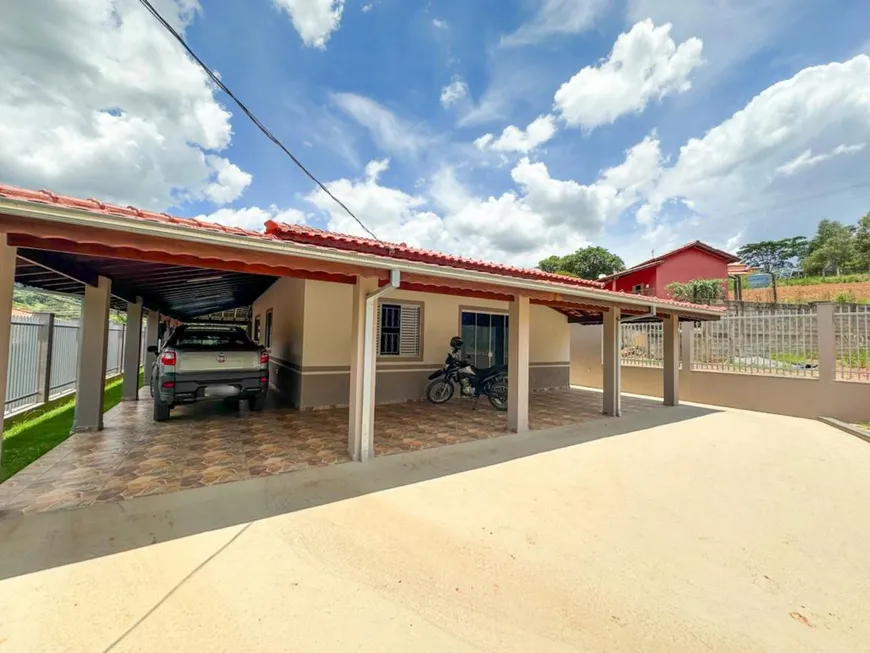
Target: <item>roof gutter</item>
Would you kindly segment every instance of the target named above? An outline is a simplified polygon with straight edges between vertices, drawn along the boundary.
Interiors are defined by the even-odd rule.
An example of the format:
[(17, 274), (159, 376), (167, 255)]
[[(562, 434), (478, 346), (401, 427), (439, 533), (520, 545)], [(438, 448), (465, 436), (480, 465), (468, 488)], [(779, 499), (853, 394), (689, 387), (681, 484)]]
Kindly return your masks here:
[[(225, 246), (254, 251), (262, 251), (386, 270), (498, 285), (514, 289), (541, 292), (554, 292), (573, 298), (644, 308), (657, 304), (647, 299), (637, 299), (622, 295), (615, 297), (608, 290), (570, 286), (547, 281), (538, 281), (486, 272), (477, 272), (362, 253), (350, 252), (288, 241), (263, 239), (202, 229), (193, 229), (184, 225), (157, 223), (129, 217), (98, 214), (85, 210), (0, 198), (0, 213), (51, 222), (60, 221), (85, 227), (99, 228), (148, 236)], [(707, 309), (678, 306), (662, 303), (657, 305), (662, 311), (701, 316), (720, 317), (722, 312)]]

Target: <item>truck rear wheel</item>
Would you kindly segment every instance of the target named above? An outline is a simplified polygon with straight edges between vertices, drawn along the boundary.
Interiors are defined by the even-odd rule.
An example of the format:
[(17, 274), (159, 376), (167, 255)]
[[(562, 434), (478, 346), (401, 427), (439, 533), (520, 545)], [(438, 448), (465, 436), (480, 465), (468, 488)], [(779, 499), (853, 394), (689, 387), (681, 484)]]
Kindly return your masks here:
[(154, 397), (153, 420), (157, 422), (163, 422), (168, 420), (170, 416), (170, 405), (162, 401), (159, 395), (159, 392), (155, 392)]

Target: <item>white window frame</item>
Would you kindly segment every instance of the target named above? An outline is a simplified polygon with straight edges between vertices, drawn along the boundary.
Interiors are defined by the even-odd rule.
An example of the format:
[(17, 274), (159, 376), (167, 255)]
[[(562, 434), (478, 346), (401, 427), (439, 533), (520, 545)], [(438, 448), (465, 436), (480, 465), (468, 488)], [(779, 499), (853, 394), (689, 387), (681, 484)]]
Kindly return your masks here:
[[(422, 335), (424, 308), (422, 303), (399, 301), (391, 301), (387, 299), (379, 302), (377, 314), (377, 357), (386, 360), (422, 360), (423, 350)], [(398, 345), (398, 353), (384, 353), (381, 326), (384, 307), (399, 308)]]

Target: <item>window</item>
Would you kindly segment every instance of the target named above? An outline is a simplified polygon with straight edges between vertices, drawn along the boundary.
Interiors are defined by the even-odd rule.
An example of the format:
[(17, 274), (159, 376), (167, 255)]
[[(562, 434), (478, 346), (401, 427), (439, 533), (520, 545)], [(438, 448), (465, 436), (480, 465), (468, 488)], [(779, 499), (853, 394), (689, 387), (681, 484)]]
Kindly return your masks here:
[(272, 334), (273, 316), (273, 312), (270, 308), (265, 315), (265, 340), (264, 344), (266, 348), (270, 348), (272, 343)]
[(258, 343), (260, 342), (261, 330), (261, 319), (259, 315), (254, 319), (254, 326), (253, 333), (254, 331), (253, 340)]
[(461, 310), (461, 336), (464, 342), (464, 355), (472, 360), (473, 364), (477, 367), (485, 368), (498, 364), (506, 364), (508, 360), (508, 335), (509, 329), (508, 316), (503, 314), (480, 312), (472, 310)]
[(193, 347), (221, 349), (242, 349), (249, 348), (252, 344), (244, 333), (233, 331), (215, 330), (211, 331), (196, 329), (197, 330), (184, 329), (175, 333), (170, 339), (168, 345), (176, 347)]
[(421, 353), (420, 339), (421, 305), (417, 304), (389, 304), (381, 303), (378, 318), (378, 355), (386, 357), (407, 357), (412, 358), (419, 357)]
[(633, 293), (638, 294), (643, 294), (643, 286), (642, 284), (638, 284), (633, 286), (632, 291)]

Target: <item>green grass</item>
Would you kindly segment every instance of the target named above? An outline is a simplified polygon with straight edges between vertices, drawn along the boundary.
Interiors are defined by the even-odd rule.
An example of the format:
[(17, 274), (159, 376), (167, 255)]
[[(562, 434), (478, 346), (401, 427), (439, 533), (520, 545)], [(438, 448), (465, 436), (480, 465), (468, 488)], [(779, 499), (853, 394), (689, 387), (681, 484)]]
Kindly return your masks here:
[(817, 360), (818, 356), (814, 354), (800, 353), (790, 353), (792, 352), (780, 353), (776, 352), (770, 354), (769, 358), (783, 363), (795, 365), (802, 365), (811, 360)]
[[(11, 418), (7, 423), (4, 433), (2, 460), (0, 467), (0, 484), (48, 452), (70, 436), (74, 418), (75, 395), (72, 394), (58, 401)], [(104, 399), (104, 412), (116, 406), (121, 400), (122, 385), (120, 376), (107, 383)], [(143, 377), (140, 372), (140, 388), (143, 382)]]

